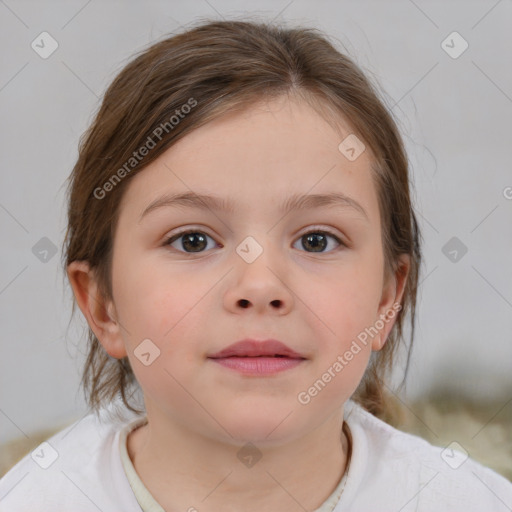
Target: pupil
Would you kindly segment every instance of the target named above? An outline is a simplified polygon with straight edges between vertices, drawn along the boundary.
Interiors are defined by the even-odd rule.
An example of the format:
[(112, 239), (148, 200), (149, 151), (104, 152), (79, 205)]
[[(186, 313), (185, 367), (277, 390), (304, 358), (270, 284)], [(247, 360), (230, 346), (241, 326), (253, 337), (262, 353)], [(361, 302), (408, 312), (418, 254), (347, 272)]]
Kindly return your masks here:
[[(313, 252), (321, 252), (326, 246), (326, 237), (321, 234), (315, 233), (313, 234), (309, 234), (305, 236), (306, 239), (308, 244), (313, 248)], [(306, 249), (306, 246), (303, 242), (303, 245)], [(317, 240), (321, 238), (321, 241)]]
[(182, 244), (184, 249), (188, 250), (191, 252), (198, 252), (205, 248), (206, 237), (199, 233), (188, 233), (190, 234), (184, 235)]

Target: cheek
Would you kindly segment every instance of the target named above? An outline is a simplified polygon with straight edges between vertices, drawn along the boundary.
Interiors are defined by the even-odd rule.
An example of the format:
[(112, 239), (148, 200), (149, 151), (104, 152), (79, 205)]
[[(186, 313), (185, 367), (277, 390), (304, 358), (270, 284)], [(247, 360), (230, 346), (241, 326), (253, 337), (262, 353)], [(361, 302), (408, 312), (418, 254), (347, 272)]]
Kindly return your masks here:
[(314, 307), (317, 314), (321, 321), (315, 319), (318, 325), (315, 332), (323, 335), (316, 336), (316, 358), (310, 377), (304, 383), (301, 395), (297, 397), (300, 404), (307, 404), (320, 414), (327, 407), (334, 409), (351, 397), (361, 380), (367, 367), (371, 353), (371, 339), (365, 330), (375, 323), (375, 287), (363, 284), (356, 272), (352, 273), (342, 286), (331, 287), (318, 295)]
[(312, 323), (317, 326), (317, 333), (323, 333), (322, 338), (328, 341), (329, 345), (333, 344), (342, 349), (344, 345), (375, 321), (377, 309), (380, 297), (380, 277), (373, 267), (360, 263), (356, 265), (349, 265), (327, 275), (323, 276), (315, 276), (315, 285), (311, 287), (311, 280), (307, 280), (297, 293), (298, 298), (302, 300), (307, 307), (303, 308), (306, 315), (310, 317)]
[[(164, 272), (160, 272), (155, 266), (144, 267), (140, 264), (127, 271), (130, 279), (120, 279), (117, 284), (117, 308), (120, 321), (125, 328), (122, 332), (134, 373), (145, 392), (154, 397), (172, 397), (178, 404), (182, 401), (188, 403), (189, 398), (178, 383), (186, 380), (188, 367), (196, 362), (198, 352), (202, 347), (197, 346), (200, 332), (204, 330), (205, 319), (201, 309), (206, 301), (202, 300), (213, 285), (203, 280), (195, 280), (188, 277), (172, 275), (162, 279)], [(142, 353), (138, 347), (147, 338), (155, 345), (146, 344), (153, 360), (147, 367), (136, 355)]]
[(155, 265), (143, 265), (139, 263), (131, 266), (125, 265), (124, 269), (119, 268), (118, 279), (114, 282), (115, 298), (119, 319), (126, 328), (131, 345), (136, 345), (146, 338), (153, 339), (163, 350), (168, 345), (175, 345), (174, 340), (183, 335), (185, 330), (188, 337), (192, 339), (193, 329), (200, 326), (204, 329), (204, 318), (196, 318), (199, 314), (203, 301), (218, 279), (211, 279), (211, 283), (204, 277), (195, 279), (190, 275), (186, 276), (182, 273), (165, 274), (165, 268), (159, 270)]

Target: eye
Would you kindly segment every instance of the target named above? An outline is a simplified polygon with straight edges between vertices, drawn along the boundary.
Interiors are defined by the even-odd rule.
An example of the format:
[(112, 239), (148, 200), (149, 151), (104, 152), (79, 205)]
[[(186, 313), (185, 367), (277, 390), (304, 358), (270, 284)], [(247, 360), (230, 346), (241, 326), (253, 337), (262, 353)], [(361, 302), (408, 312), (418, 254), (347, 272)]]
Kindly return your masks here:
[(306, 249), (310, 248), (311, 251), (307, 250), (306, 252), (331, 252), (323, 250), (329, 245), (329, 238), (334, 240), (339, 245), (345, 246), (345, 244), (334, 234), (324, 230), (313, 230), (301, 235), (298, 240), (302, 242), (302, 247)]
[[(204, 252), (204, 250), (207, 246), (207, 239), (213, 240), (210, 236), (203, 232), (191, 229), (176, 234), (172, 236), (165, 241), (164, 246), (170, 245), (182, 252), (191, 253)], [(177, 247), (172, 244), (177, 243)]]
[[(215, 244), (210, 249), (218, 246), (212, 238), (205, 233), (198, 230), (190, 229), (173, 235), (166, 240), (163, 245), (172, 247), (181, 252), (190, 253), (197, 253), (204, 252), (208, 247), (208, 238)], [(339, 237), (328, 231), (324, 230), (312, 230), (300, 236), (297, 242), (300, 241), (303, 248), (308, 252), (318, 253), (331, 252), (325, 250), (329, 245), (329, 239), (334, 240), (337, 246), (346, 246), (339, 238)]]

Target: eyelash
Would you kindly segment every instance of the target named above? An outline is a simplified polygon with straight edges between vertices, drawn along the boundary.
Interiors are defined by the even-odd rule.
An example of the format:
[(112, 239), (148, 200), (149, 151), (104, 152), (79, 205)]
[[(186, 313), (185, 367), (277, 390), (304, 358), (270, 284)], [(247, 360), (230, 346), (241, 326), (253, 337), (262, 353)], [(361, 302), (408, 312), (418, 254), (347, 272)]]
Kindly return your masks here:
[[(303, 237), (309, 234), (325, 234), (335, 239), (338, 244), (342, 247), (348, 247), (338, 236), (329, 230), (319, 227), (315, 227), (310, 230), (300, 235), (296, 240), (298, 240)], [(192, 233), (198, 233), (203, 234), (207, 236), (213, 240), (213, 237), (209, 235), (205, 232), (198, 229), (192, 228), (174, 234), (167, 238), (163, 244), (163, 246), (170, 246), (173, 242), (186, 235)], [(175, 249), (179, 252), (186, 254), (199, 254), (207, 251), (200, 251), (197, 253), (192, 252), (188, 252)], [(340, 248), (335, 249), (330, 251), (323, 251), (317, 253), (319, 254), (327, 254), (331, 252), (334, 252)], [(309, 252), (309, 254), (315, 254), (315, 252)]]

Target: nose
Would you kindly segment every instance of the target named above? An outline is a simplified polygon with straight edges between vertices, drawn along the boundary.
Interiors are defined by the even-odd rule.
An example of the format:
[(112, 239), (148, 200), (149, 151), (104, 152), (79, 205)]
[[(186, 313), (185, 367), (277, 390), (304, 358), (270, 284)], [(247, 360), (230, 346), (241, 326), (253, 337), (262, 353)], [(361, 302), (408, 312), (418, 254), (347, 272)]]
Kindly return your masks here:
[(277, 264), (278, 258), (271, 258), (267, 249), (255, 261), (248, 263), (240, 258), (237, 262), (231, 278), (231, 283), (225, 294), (225, 307), (232, 312), (240, 314), (244, 310), (252, 310), (257, 314), (274, 313), (281, 315), (288, 313), (293, 308), (294, 296), (288, 281), (289, 274), (282, 264)]

